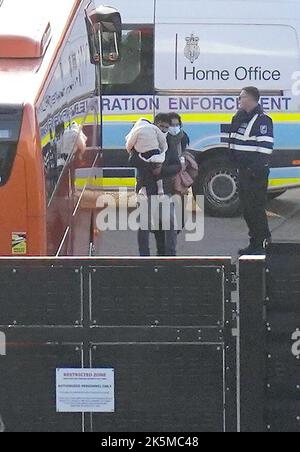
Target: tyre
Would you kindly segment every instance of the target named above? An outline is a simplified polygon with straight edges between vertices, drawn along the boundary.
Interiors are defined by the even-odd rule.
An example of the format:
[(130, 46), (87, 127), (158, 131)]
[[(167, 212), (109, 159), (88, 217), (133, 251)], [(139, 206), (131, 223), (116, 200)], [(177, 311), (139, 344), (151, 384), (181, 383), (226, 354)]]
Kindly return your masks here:
[(286, 194), (286, 190), (283, 190), (279, 192), (272, 192), (268, 193), (268, 199), (270, 200), (274, 200), (278, 198), (284, 194), (285, 192)]
[(238, 191), (238, 175), (237, 170), (231, 162), (225, 156), (208, 160), (201, 164), (199, 176), (193, 187), (194, 196), (200, 195), (204, 195), (205, 201), (205, 213), (215, 217), (233, 217), (238, 216), (241, 212), (241, 208)]

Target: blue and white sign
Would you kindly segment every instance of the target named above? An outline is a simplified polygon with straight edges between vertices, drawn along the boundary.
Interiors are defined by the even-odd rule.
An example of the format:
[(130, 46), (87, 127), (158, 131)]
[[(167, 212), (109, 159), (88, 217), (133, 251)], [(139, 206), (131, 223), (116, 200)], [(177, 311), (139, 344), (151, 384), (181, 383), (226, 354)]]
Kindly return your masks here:
[(56, 369), (56, 404), (58, 413), (115, 413), (115, 374), (114, 369)]
[(248, 85), (254, 85), (263, 90), (286, 90), (291, 89), (291, 82), (293, 73), (298, 70), (299, 53), (296, 29), (290, 26), (276, 25), (245, 24), (241, 23), (235, 24), (223, 23), (157, 24), (156, 29), (155, 77), (155, 88), (160, 91), (165, 90), (237, 90)]

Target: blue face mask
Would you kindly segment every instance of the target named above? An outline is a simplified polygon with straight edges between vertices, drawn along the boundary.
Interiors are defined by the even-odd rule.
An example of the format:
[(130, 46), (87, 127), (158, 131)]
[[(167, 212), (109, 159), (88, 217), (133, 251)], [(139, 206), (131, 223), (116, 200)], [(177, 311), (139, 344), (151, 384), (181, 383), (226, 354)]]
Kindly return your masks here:
[(181, 127), (179, 126), (175, 126), (177, 127), (170, 127), (169, 132), (172, 136), (176, 136), (180, 134), (181, 130)]

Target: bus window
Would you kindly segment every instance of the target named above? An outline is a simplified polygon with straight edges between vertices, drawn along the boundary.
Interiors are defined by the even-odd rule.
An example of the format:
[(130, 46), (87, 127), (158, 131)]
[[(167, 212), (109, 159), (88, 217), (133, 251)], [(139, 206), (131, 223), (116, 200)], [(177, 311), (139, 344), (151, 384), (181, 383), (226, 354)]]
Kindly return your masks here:
[(1, 107), (0, 112), (0, 187), (5, 185), (9, 179), (16, 153), (22, 119), (22, 110), (19, 108), (11, 107), (9, 108)]
[[(72, 243), (72, 255), (81, 256), (86, 255), (86, 250), (89, 249), (89, 255), (92, 255), (94, 242), (94, 214), (91, 205), (93, 206), (94, 186), (100, 155), (99, 138), (100, 134), (98, 118), (99, 114), (98, 105), (100, 104), (91, 102), (89, 114), (86, 117), (82, 127), (82, 133), (77, 144), (77, 154), (73, 165), (74, 195), (75, 203), (72, 215), (71, 223), (72, 227), (70, 232), (69, 247)], [(90, 234), (86, 233), (90, 230)]]
[(102, 91), (104, 95), (127, 95), (152, 94), (154, 87), (154, 70), (153, 66), (154, 54), (154, 35), (153, 28), (146, 28), (142, 29), (131, 29), (123, 30), (121, 49), (121, 60), (113, 66), (109, 67), (102, 66)]

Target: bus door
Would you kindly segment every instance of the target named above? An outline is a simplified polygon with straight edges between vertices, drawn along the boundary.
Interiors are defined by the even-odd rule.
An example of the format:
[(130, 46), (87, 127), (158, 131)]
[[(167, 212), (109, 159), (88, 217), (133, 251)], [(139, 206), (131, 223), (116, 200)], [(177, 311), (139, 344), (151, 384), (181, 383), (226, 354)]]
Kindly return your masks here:
[[(76, 186), (76, 177), (80, 180), (81, 176), (76, 170), (85, 169), (92, 171), (96, 164), (100, 148), (100, 137), (99, 126), (100, 122), (97, 77), (100, 60), (106, 61), (108, 65), (119, 59), (119, 41), (118, 34), (121, 28), (119, 14), (110, 7), (102, 7), (95, 9), (93, 2), (83, 3), (77, 15), (55, 67), (53, 75), (44, 94), (39, 110), (39, 118), (43, 145), (48, 203), (48, 218), (47, 222), (48, 238), (48, 255), (73, 255), (75, 251), (75, 225), (78, 232), (77, 217), (90, 177), (85, 177), (86, 181), (83, 186)], [(84, 243), (88, 243), (90, 238), (90, 227), (84, 229), (81, 235), (82, 249)], [(80, 254), (89, 255), (89, 246)], [(88, 239), (83, 241), (83, 232)]]
[[(66, 245), (68, 248), (68, 254), (79, 256), (84, 256), (92, 254), (94, 224), (95, 188), (95, 182), (97, 179), (97, 169), (100, 157), (99, 134), (100, 125), (99, 122), (99, 98), (91, 98), (87, 103), (88, 105), (86, 114), (80, 126), (80, 130), (75, 143), (74, 156), (69, 169), (71, 173), (70, 178), (72, 182), (72, 188), (74, 203), (69, 222), (70, 228), (70, 233)], [(74, 117), (71, 123), (76, 124)]]
[(68, 37), (64, 42), (59, 59), (55, 61), (51, 78), (47, 82), (45, 90), (38, 104), (38, 117), (42, 142), (42, 150), (44, 161), (47, 204), (47, 242), (49, 255), (65, 255), (72, 254), (72, 244), (70, 240), (72, 228), (73, 213), (77, 202), (75, 194), (75, 167), (77, 160), (77, 152), (84, 146), (82, 125), (88, 114), (88, 100), (94, 92), (95, 86), (95, 68), (90, 62), (87, 35), (85, 24), (85, 13), (83, 5), (70, 31)]
[(0, 252), (0, 256), (26, 255), (28, 246), (27, 240), (28, 228), (27, 203), (26, 176), (25, 162), (19, 150), (22, 144), (19, 140), (23, 118), (23, 106), (8, 106), (2, 105), (0, 108), (0, 219), (1, 229)]

